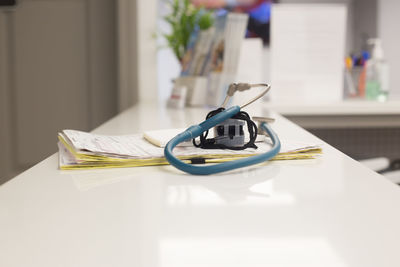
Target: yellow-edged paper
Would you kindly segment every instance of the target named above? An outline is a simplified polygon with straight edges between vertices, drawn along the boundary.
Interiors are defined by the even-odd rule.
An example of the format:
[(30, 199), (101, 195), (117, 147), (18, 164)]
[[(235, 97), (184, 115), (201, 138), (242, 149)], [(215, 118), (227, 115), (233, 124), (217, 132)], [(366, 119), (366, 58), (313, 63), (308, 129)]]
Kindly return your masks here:
[[(58, 134), (59, 141), (58, 145), (59, 149), (59, 167), (64, 170), (81, 169), (132, 167), (162, 165), (168, 164), (164, 156), (164, 141), (157, 140), (157, 136), (161, 136), (165, 140), (165, 135), (158, 131), (154, 131), (151, 135), (153, 139), (151, 143), (139, 134), (132, 135), (112, 136), (100, 135), (72, 130), (65, 130)], [(243, 150), (202, 149), (187, 145), (174, 148), (174, 154), (183, 161), (190, 163), (192, 158), (203, 159), (204, 163), (217, 163), (229, 161), (240, 158), (252, 156), (266, 152), (271, 148), (271, 141), (267, 138), (262, 142), (257, 142), (258, 149), (250, 148)], [(311, 159), (321, 154), (322, 150), (319, 145), (295, 144), (281, 139), (281, 152), (272, 159), (275, 160)], [(174, 135), (180, 132), (180, 128), (175, 130), (168, 130), (169, 135)], [(158, 142), (159, 145), (153, 145)]]

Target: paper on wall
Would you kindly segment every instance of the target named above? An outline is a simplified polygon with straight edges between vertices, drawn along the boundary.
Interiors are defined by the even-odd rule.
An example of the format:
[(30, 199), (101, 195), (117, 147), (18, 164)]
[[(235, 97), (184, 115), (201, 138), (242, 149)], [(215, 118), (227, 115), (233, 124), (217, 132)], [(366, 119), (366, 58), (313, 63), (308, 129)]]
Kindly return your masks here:
[(271, 83), (272, 87), (271, 98), (274, 102), (316, 102), (331, 102), (343, 100), (343, 60), (345, 56), (345, 42), (347, 9), (345, 5), (339, 4), (276, 4), (272, 6), (271, 19)]

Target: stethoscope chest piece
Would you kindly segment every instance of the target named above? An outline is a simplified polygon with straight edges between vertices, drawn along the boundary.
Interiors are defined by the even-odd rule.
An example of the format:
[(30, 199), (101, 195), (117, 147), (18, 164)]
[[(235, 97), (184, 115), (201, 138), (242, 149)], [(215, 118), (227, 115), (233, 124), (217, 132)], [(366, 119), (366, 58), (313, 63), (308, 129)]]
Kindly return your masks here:
[[(206, 120), (199, 124), (191, 126), (183, 132), (169, 141), (164, 150), (164, 154), (169, 163), (177, 168), (190, 174), (205, 175), (217, 173), (248, 166), (262, 162), (270, 159), (280, 152), (280, 142), (278, 137), (268, 125), (271, 119), (259, 117), (252, 118), (260, 123), (258, 127), (248, 114), (240, 109), (252, 103), (266, 94), (269, 90), (270, 86), (266, 84), (253, 84), (241, 83), (230, 85), (225, 99), (221, 107), (208, 113)], [(172, 151), (175, 146), (184, 141), (192, 139), (194, 146), (205, 149), (222, 149), (241, 150), (249, 148), (257, 148), (255, 143), (258, 133), (266, 134), (271, 138), (273, 145), (271, 149), (264, 153), (249, 157), (222, 163), (204, 166), (193, 165), (184, 162), (173, 155)], [(225, 106), (236, 91), (242, 91), (265, 85), (266, 89), (259, 95), (240, 107), (235, 106), (225, 109)], [(247, 130), (249, 134), (249, 141), (245, 143), (245, 125), (247, 125)], [(207, 138), (210, 128), (213, 128), (214, 138)], [(195, 141), (198, 136), (201, 141)]]

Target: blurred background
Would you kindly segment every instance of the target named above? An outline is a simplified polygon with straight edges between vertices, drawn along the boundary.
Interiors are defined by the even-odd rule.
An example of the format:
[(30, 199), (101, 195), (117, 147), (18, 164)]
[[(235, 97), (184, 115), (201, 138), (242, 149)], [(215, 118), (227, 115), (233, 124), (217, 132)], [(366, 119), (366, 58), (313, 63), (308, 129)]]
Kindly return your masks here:
[[(57, 132), (63, 129), (92, 130), (107, 120), (138, 102), (165, 104), (171, 93), (173, 79), (181, 75), (180, 63), (170, 49), (166, 49), (166, 42), (160, 33), (170, 31), (169, 26), (163, 18), (169, 12), (168, 5), (164, 0), (137, 1), (133, 0), (0, 0), (0, 184), (36, 164), (56, 151)], [(271, 32), (270, 23), (274, 5), (289, 4), (340, 4), (346, 7), (344, 54), (349, 56), (372, 50), (367, 44), (368, 38), (380, 38), (389, 68), (390, 100), (385, 107), (379, 107), (374, 114), (375, 105), (344, 104), (349, 113), (335, 111), (327, 114), (327, 109), (334, 110), (336, 106), (327, 104), (314, 107), (312, 112), (306, 112), (304, 107), (294, 108), (280, 107), (267, 101), (265, 105), (274, 106), (286, 116), (350, 156), (358, 160), (376, 157), (385, 157), (392, 162), (400, 158), (400, 113), (397, 108), (400, 95), (399, 81), (400, 61), (400, 37), (398, 33), (400, 2), (395, 0), (327, 0), (299, 1), (291, 0), (267, 1), (208, 1), (192, 0), (193, 5), (202, 5), (221, 13), (225, 10), (246, 13), (250, 15), (246, 36), (250, 38), (260, 38), (260, 55), (254, 65), (256, 78), (267, 82), (271, 81), (271, 48), (274, 36)], [(275, 32), (275, 40), (279, 39), (279, 32)], [(384, 111), (387, 106), (390, 110)]]

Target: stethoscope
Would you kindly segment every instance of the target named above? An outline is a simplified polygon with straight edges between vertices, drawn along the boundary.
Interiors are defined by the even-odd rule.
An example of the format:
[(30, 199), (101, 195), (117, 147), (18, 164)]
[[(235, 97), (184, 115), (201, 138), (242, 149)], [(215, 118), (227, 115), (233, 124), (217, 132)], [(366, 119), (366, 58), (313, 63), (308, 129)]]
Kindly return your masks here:
[(260, 123), (259, 128), (262, 132), (267, 134), (270, 138), (272, 142), (272, 148), (267, 152), (257, 155), (232, 161), (217, 164), (202, 166), (188, 164), (174, 156), (172, 151), (179, 143), (196, 138), (206, 131), (234, 116), (242, 109), (264, 96), (270, 89), (270, 85), (266, 84), (262, 84), (234, 83), (229, 86), (227, 94), (221, 107), (225, 108), (229, 100), (236, 91), (242, 91), (247, 90), (253, 87), (267, 87), (262, 93), (241, 106), (233, 106), (228, 108), (208, 119), (197, 125), (192, 125), (183, 132), (176, 136), (168, 142), (164, 150), (164, 154), (169, 163), (178, 169), (193, 175), (208, 175), (245, 167), (266, 161), (272, 158), (279, 153), (281, 145), (278, 137), (265, 120)]

